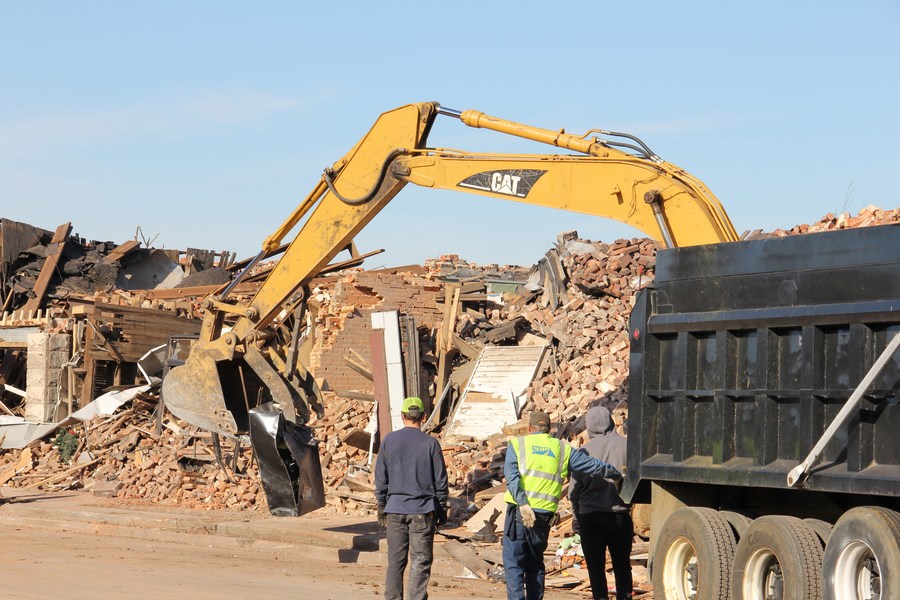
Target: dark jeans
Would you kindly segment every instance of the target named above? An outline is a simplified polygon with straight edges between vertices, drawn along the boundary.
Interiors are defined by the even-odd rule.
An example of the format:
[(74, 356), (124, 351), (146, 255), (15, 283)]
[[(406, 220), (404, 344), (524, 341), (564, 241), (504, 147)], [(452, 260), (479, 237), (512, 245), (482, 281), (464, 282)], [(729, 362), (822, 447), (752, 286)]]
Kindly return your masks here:
[(428, 587), (433, 557), (433, 543), (435, 531), (435, 519), (433, 513), (415, 515), (393, 514), (386, 514), (386, 533), (388, 548), (388, 562), (384, 595), (386, 600), (400, 600), (404, 599), (403, 586), (404, 573), (409, 559), (411, 557), (408, 592), (409, 600), (428, 600)]
[(608, 548), (614, 571), (617, 598), (622, 600), (631, 598), (633, 586), (630, 558), (633, 539), (633, 524), (629, 513), (591, 512), (577, 515), (580, 531), (582, 548), (587, 565), (594, 600), (609, 598), (605, 570), (607, 549)]
[(507, 504), (507, 508), (502, 545), (507, 594), (507, 600), (542, 600), (544, 592), (545, 568), (543, 554), (547, 547), (550, 530), (550, 520), (554, 514), (536, 512), (536, 525), (529, 529), (524, 526), (520, 513), (516, 505)]

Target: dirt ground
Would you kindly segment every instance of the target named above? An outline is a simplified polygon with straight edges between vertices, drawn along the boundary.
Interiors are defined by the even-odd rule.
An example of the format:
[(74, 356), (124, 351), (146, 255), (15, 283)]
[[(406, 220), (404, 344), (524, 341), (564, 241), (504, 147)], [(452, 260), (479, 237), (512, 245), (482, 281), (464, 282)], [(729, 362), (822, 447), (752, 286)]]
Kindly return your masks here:
[[(345, 564), (270, 550), (221, 548), (213, 544), (185, 543), (106, 536), (81, 531), (40, 529), (5, 523), (0, 525), (0, 572), (2, 576), (2, 597), (8, 599), (89, 599), (93, 600), (150, 598), (160, 600), (179, 598), (195, 600), (300, 598), (304, 600), (338, 600), (381, 597), (383, 590), (383, 568), (369, 565)], [(506, 597), (502, 584), (439, 575), (432, 578), (431, 598), (453, 600)], [(548, 590), (547, 600), (583, 598), (581, 594)]]

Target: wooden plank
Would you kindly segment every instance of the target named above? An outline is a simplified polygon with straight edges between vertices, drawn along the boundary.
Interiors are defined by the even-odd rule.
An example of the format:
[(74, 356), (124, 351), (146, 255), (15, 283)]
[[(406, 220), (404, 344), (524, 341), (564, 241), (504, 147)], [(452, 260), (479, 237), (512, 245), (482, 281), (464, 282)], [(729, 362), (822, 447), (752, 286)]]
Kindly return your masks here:
[(27, 340), (22, 340), (20, 341), (0, 341), (0, 349), (27, 349)]
[(355, 359), (358, 364), (363, 365), (367, 370), (371, 371), (372, 368), (370, 362), (361, 355), (354, 349), (350, 347), (349, 352)]
[(376, 402), (377, 398), (372, 394), (360, 392), (352, 390), (339, 390), (335, 392), (338, 397), (352, 399), (369, 402)]
[(345, 356), (344, 359), (348, 366), (353, 370), (364, 377), (371, 381), (374, 380), (372, 371), (364, 365), (358, 363), (352, 358), (348, 356)]
[(451, 336), (455, 330), (450, 320), (456, 321), (453, 312), (456, 308), (453, 301), (458, 301), (459, 287), (458, 285), (445, 285), (444, 293), (443, 319), (438, 330), (437, 342), (438, 362), (438, 371), (436, 381), (436, 396), (442, 396), (445, 387), (448, 383), (451, 358), (448, 354), (453, 347)]
[(57, 267), (72, 227), (70, 223), (65, 223), (57, 228), (52, 239), (49, 248), (49, 254), (42, 267), (40, 274), (33, 290), (35, 294), (24, 306), (25, 311), (36, 310), (40, 307), (52, 279), (56, 272)]
[(325, 266), (316, 276), (321, 276), (353, 267), (361, 265), (364, 261), (366, 259), (384, 252), (384, 249), (380, 249), (359, 255), (345, 261), (330, 264)]
[(98, 302), (94, 304), (98, 315), (104, 314), (137, 317), (144, 315), (159, 315), (163, 318), (176, 319), (182, 319), (184, 318), (158, 309), (131, 306), (127, 305), (115, 305)]
[(381, 440), (393, 430), (387, 375), (387, 366), (384, 347), (384, 330), (371, 330), (370, 335), (370, 344), (372, 359), (372, 378), (374, 389), (374, 394), (377, 399), (377, 411), (378, 433)]
[(472, 360), (476, 359), (481, 355), (481, 350), (468, 343), (455, 333), (453, 333), (452, 336), (453, 346), (463, 355)]
[[(235, 271), (245, 268), (256, 256), (235, 262), (234, 262), (226, 268), (230, 271)], [(285, 243), (274, 249), (266, 253), (261, 260), (266, 260), (285, 251), (289, 245), (289, 243)]]
[(130, 240), (118, 246), (114, 249), (103, 259), (102, 263), (111, 263), (119, 260), (140, 246), (140, 242), (136, 240)]
[(374, 495), (368, 495), (356, 493), (339, 489), (330, 490), (330, 494), (343, 498), (374, 505), (376, 502)]
[(32, 452), (30, 447), (26, 447), (22, 452), (19, 459), (16, 464), (0, 474), (0, 486), (1, 486), (20, 473), (31, 468), (32, 464)]
[[(184, 287), (156, 290), (131, 290), (131, 294), (139, 294), (144, 296), (148, 299), (171, 300), (195, 297), (205, 297), (219, 290), (224, 286), (220, 285), (211, 285)], [(231, 294), (254, 294), (262, 285), (257, 283), (244, 282), (240, 283), (232, 290)]]
[[(0, 409), (7, 414), (11, 416), (17, 416), (3, 403), (1, 399), (0, 402)], [(5, 390), (5, 386), (4, 384), (0, 384), (0, 393), (1, 393)]]
[(496, 524), (499, 517), (505, 514), (507, 509), (505, 499), (503, 494), (496, 494), (476, 513), (464, 524), (465, 528), (472, 533), (478, 533), (488, 526), (492, 533), (496, 531)]
[(93, 389), (96, 379), (95, 374), (96, 362), (94, 358), (94, 352), (90, 351), (93, 349), (95, 336), (93, 327), (87, 326), (84, 333), (84, 364), (85, 374), (82, 386), (81, 406), (85, 406), (93, 400)]
[[(19, 489), (25, 490), (37, 488), (62, 480), (74, 473), (99, 462), (104, 459), (101, 455), (91, 460), (74, 466), (56, 475), (30, 484)], [(96, 454), (105, 454), (112, 450), (112, 448), (101, 451)]]
[(447, 553), (481, 579), (487, 580), (490, 569), (490, 564), (478, 556), (476, 552), (468, 545), (455, 540), (447, 540), (442, 546)]

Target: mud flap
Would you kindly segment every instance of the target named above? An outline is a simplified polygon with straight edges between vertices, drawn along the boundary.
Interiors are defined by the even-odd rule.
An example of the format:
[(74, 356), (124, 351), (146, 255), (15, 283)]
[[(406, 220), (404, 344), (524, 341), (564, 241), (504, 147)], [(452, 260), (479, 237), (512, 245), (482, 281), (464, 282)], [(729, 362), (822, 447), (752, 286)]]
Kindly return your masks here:
[(325, 506), (324, 486), (322, 481), (320, 459), (313, 431), (308, 427), (291, 423), (270, 402), (251, 410), (249, 414), (251, 443), (259, 464), (260, 476), (270, 513), (275, 516), (300, 516)]

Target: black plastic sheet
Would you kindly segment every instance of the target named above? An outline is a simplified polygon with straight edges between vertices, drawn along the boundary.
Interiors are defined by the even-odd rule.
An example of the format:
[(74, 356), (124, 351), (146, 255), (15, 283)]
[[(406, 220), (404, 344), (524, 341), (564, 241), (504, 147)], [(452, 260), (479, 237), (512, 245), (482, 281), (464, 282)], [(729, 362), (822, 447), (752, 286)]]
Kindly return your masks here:
[(271, 402), (250, 410), (250, 439), (259, 464), (261, 481), (265, 492), (270, 513), (275, 516), (301, 516), (324, 506), (325, 498), (317, 440), (309, 427), (292, 423), (286, 420), (281, 412), (274, 407)]

